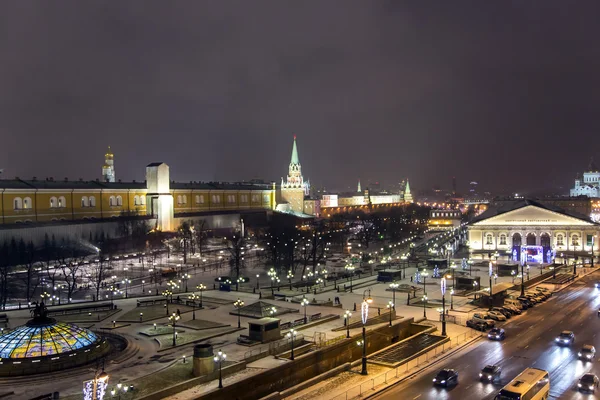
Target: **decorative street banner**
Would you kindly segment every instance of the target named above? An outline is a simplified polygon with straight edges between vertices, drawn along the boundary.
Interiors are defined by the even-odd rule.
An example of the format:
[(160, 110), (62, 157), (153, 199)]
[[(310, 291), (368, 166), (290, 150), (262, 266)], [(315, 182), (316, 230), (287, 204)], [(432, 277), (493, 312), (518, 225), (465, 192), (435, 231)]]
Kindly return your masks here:
[(368, 317), (368, 304), (366, 300), (363, 300), (361, 307), (361, 316), (363, 325), (365, 325), (367, 321)]
[(445, 295), (446, 289), (446, 279), (447, 278), (443, 277), (441, 279), (441, 291), (443, 296)]

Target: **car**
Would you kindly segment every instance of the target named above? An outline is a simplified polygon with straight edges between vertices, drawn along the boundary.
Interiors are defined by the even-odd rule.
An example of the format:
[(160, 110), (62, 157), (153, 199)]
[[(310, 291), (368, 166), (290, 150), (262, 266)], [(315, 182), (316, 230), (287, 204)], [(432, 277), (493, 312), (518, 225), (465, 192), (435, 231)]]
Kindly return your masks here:
[(539, 287), (535, 287), (534, 290), (546, 293), (547, 294), (552, 295), (552, 291), (551, 290), (547, 288), (541, 287), (537, 286)]
[(524, 296), (519, 296), (517, 299), (522, 303), (528, 307), (526, 308), (530, 308), (533, 307), (535, 303), (528, 298)]
[(485, 322), (494, 326), (495, 324), (494, 320), (486, 313), (477, 313), (473, 314), (473, 319)]
[(433, 380), (433, 385), (446, 386), (454, 385), (458, 384), (458, 372), (453, 369), (444, 369), (439, 372)]
[(512, 307), (519, 310), (523, 310), (527, 308), (519, 301), (515, 299), (505, 299), (504, 306)]
[(525, 293), (524, 296), (527, 299), (531, 302), (535, 304), (542, 302), (542, 299), (536, 296), (532, 295), (528, 293)]
[(494, 307), (492, 310), (500, 313), (506, 317), (507, 319), (511, 318), (513, 314), (508, 310), (502, 307)]
[(559, 336), (555, 338), (555, 342), (560, 345), (571, 345), (573, 344), (575, 340), (575, 336), (573, 332), (571, 331), (564, 331), (559, 334)]
[(472, 320), (468, 320), (466, 324), (466, 326), (474, 329), (480, 331), (486, 331), (488, 328), (488, 324), (485, 322), (478, 321)]
[(488, 338), (494, 340), (504, 340), (505, 338), (505, 333), (504, 329), (498, 328), (492, 328), (488, 333)]
[(521, 315), (522, 313), (521, 309), (520, 309), (515, 306), (508, 304), (509, 305), (504, 305), (503, 308), (506, 309), (515, 315)]
[(595, 347), (591, 345), (583, 345), (582, 349), (578, 352), (578, 355), (579, 359), (586, 361), (593, 361), (594, 358), (596, 353)]
[(525, 295), (534, 299), (538, 302), (542, 302), (546, 300), (548, 298), (544, 295), (539, 293), (527, 292), (526, 291)]
[(526, 295), (530, 295), (534, 297), (534, 298), (538, 298), (542, 300), (540, 301), (544, 301), (547, 300), (550, 296), (550, 295), (544, 292), (538, 291), (528, 291), (527, 290)]
[(581, 377), (577, 385), (579, 391), (587, 392), (590, 391), (594, 393), (596, 389), (599, 385), (599, 379), (595, 374), (587, 373)]
[(501, 367), (496, 365), (486, 365), (481, 371), (479, 374), (479, 377), (481, 381), (491, 382), (492, 383), (496, 380), (500, 380), (501, 376)]
[(497, 321), (506, 321), (507, 318), (501, 313), (497, 311), (491, 310), (492, 311), (488, 311), (488, 317)]

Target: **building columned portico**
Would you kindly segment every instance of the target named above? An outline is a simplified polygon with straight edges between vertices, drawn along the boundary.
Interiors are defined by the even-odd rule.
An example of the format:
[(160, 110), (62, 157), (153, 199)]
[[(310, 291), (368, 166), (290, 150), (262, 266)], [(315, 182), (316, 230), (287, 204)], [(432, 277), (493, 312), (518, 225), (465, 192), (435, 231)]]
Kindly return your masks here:
[(543, 258), (543, 262), (550, 262), (550, 254), (567, 253), (572, 254), (583, 253), (588, 254), (599, 249), (598, 236), (600, 232), (600, 224), (595, 223), (586, 217), (565, 211), (557, 207), (549, 206), (530, 200), (520, 200), (495, 209), (491, 208), (475, 219), (468, 227), (469, 237), (469, 245), (471, 253), (502, 251), (516, 259), (524, 249), (537, 250)]

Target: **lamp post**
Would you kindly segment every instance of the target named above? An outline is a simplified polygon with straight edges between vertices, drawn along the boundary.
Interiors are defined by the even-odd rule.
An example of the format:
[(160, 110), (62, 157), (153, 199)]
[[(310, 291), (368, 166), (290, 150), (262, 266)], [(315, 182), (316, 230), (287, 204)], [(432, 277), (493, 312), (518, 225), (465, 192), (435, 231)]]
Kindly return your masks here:
[(514, 285), (514, 281), (516, 273), (516, 271), (515, 270), (511, 270), (512, 282)]
[(242, 277), (238, 277), (236, 281), (236, 291), (239, 291), (239, 287), (241, 286), (244, 281), (244, 278)]
[(293, 274), (291, 268), (289, 271), (288, 269), (287, 277), (289, 281), (289, 289), (292, 290), (292, 279), (294, 275)]
[(526, 266), (527, 276), (527, 280), (530, 280), (530, 266), (528, 265)]
[(442, 295), (442, 336), (446, 336), (446, 329), (445, 308), (445, 302), (446, 282), (446, 278), (442, 277), (440, 282), (440, 286)]
[(260, 274), (257, 274), (256, 276), (257, 280), (256, 285), (256, 289), (259, 290), (259, 280)]
[(455, 291), (454, 293), (454, 288), (452, 288), (450, 293), (451, 297), (451, 306), (450, 310), (453, 310), (453, 298)]
[(427, 295), (426, 288), (426, 277), (429, 275), (427, 271), (425, 270), (424, 269), (421, 273), (421, 275), (423, 278), (423, 287), (424, 295)]
[(309, 303), (309, 300), (304, 297), (303, 298), (300, 303), (303, 308), (304, 306), (304, 324), (307, 324), (307, 307)]
[(489, 309), (491, 312), (492, 308), (492, 283), (493, 269), (493, 265), (491, 261), (489, 263), (489, 290)]
[(344, 319), (347, 330), (347, 338), (350, 338), (349, 332), (350, 318), (352, 314), (349, 310), (346, 310), (344, 314)]
[(353, 276), (355, 267), (352, 265), (349, 264), (345, 266), (345, 268), (350, 274), (350, 293), (354, 292), (353, 291)]
[(167, 289), (162, 292), (162, 296), (166, 297), (165, 298), (165, 301), (166, 315), (169, 315), (169, 309), (168, 305), (169, 301), (169, 296), (173, 297), (172, 296), (172, 291), (168, 289)]
[[(361, 305), (361, 319), (363, 324), (362, 331), (362, 366), (361, 375), (368, 375), (367, 368), (367, 364), (366, 349), (367, 345), (366, 340), (366, 325), (368, 318), (368, 312), (369, 304), (373, 301), (371, 297), (370, 289), (368, 289), (363, 292), (363, 301)], [(367, 298), (366, 296), (367, 290), (369, 294)]]
[(521, 296), (524, 296), (524, 263), (522, 263), (521, 266)]
[(290, 329), (286, 336), (291, 340), (291, 359), (293, 362), (294, 358), (294, 339), (297, 334), (297, 331), (293, 329)]
[(238, 298), (234, 303), (234, 307), (237, 309), (238, 313), (238, 328), (241, 328), (241, 309), (244, 305), (244, 302)]
[(453, 260), (450, 266), (451, 270), (452, 270), (453, 288), (455, 287), (455, 271), (457, 267), (457, 266)]
[(392, 312), (394, 309), (394, 304), (391, 300), (389, 301), (388, 302), (387, 307), (389, 310), (389, 327), (392, 327)]
[(226, 354), (221, 350), (220, 349), (214, 357), (214, 362), (218, 363), (219, 371), (219, 383), (218, 388), (221, 389), (223, 388), (222, 379), (222, 363), (226, 358)]
[(173, 347), (177, 346), (176, 345), (176, 324), (177, 322), (180, 318), (180, 316), (175, 313), (173, 313), (169, 318), (169, 322), (170, 320), (173, 328)]
[(199, 292), (200, 290), (200, 302), (199, 307), (202, 308), (203, 306), (202, 297), (202, 293), (206, 288), (207, 287), (203, 284), (201, 283), (195, 287)]
[(472, 259), (470, 259), (468, 260), (469, 270), (469, 276), (472, 276), (472, 266), (474, 262)]
[(190, 275), (186, 273), (187, 274), (183, 274), (181, 279), (185, 282), (185, 292), (188, 292), (188, 281), (191, 277)]
[(199, 297), (194, 293), (190, 295), (189, 294), (188, 299), (192, 301), (193, 309), (193, 320), (195, 320), (195, 309), (196, 301)]
[(398, 283), (392, 283), (389, 285), (392, 290), (393, 296), (392, 303), (393, 301), (394, 306), (393, 306), (395, 311), (395, 291), (398, 289), (399, 285)]
[(425, 319), (427, 318), (426, 313), (426, 307), (427, 297), (425, 294), (422, 298), (423, 308), (423, 315)]

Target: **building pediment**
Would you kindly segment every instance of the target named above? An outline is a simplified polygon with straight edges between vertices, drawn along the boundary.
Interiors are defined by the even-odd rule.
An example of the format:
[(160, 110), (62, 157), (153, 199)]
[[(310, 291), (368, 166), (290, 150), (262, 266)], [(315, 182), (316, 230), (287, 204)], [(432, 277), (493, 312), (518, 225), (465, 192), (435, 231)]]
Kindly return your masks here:
[(596, 226), (596, 224), (578, 218), (532, 205), (527, 206), (498, 215), (492, 216), (486, 219), (474, 223), (471, 225), (475, 227), (496, 226), (560, 226), (565, 225), (587, 227)]

